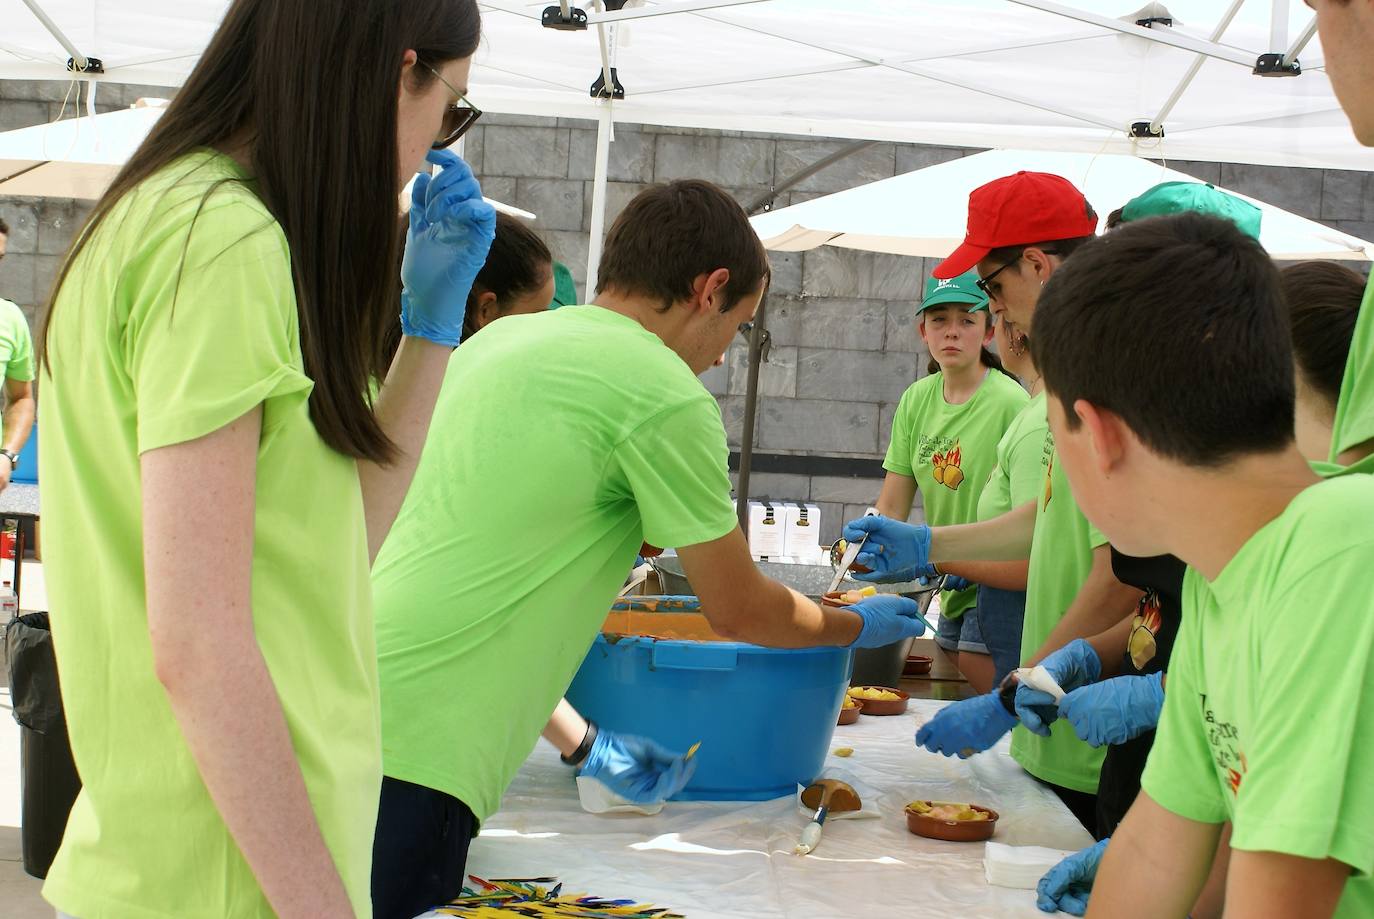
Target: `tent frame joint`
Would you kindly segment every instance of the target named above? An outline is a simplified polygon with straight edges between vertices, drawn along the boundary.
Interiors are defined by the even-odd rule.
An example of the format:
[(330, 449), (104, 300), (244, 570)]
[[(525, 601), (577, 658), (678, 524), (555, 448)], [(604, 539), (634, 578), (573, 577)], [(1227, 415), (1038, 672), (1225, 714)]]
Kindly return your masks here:
[(559, 5), (545, 7), (541, 15), (541, 25), (545, 28), (561, 31), (585, 31), (588, 27), (588, 20), (586, 11), (577, 7), (565, 8)]
[(86, 57), (84, 60), (84, 66), (74, 58), (69, 58), (66, 65), (67, 72), (89, 74), (102, 74), (105, 72), (102, 59), (91, 57)]
[(605, 73), (599, 72), (595, 80), (591, 85), (589, 94), (593, 98), (607, 98), (621, 100), (625, 98), (625, 89), (618, 77), (617, 67), (608, 67), (611, 78), (611, 86), (607, 88)]
[(1296, 56), (1290, 59), (1283, 51), (1259, 55), (1253, 70), (1254, 75), (1265, 77), (1294, 77), (1302, 74), (1302, 67)]
[(1138, 121), (1133, 123), (1127, 131), (1127, 135), (1132, 138), (1161, 138), (1165, 136), (1164, 126), (1160, 124), (1157, 126), (1149, 121)]

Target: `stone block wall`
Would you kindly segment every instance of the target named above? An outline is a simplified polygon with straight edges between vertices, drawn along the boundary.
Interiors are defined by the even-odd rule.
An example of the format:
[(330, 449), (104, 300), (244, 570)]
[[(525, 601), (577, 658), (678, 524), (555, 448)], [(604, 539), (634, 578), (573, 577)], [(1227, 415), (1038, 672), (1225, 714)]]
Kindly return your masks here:
[[(769, 361), (761, 370), (751, 495), (820, 503), (826, 512), (826, 532), (876, 498), (895, 405), (906, 386), (925, 373), (928, 357), (915, 329), (915, 308), (933, 260), (824, 248), (805, 253), (775, 253), (766, 320), (774, 341)], [(465, 138), (465, 154), (489, 196), (537, 213), (537, 228), (581, 287), (585, 282), (595, 154), (595, 123), (581, 120), (488, 115)], [(610, 148), (607, 227), (630, 199), (651, 183), (687, 177), (706, 178), (724, 186), (746, 207), (766, 196), (776, 184), (850, 142), (841, 140), (618, 125)], [(1208, 163), (1170, 162), (1170, 167), (1273, 203), (1363, 238), (1374, 239), (1374, 184), (1369, 173)], [(12, 225), (8, 257), (0, 262), (0, 295), (17, 301), (34, 320), (73, 232), (88, 211), (90, 203), (0, 197), (0, 214)], [(776, 208), (977, 152), (952, 147), (878, 143), (841, 160), (778, 195)], [(0, 130), (49, 121), (62, 110), (67, 84), (0, 81)], [(718, 398), (733, 449), (739, 449), (747, 379), (747, 357), (742, 339), (731, 348), (724, 365), (703, 375), (707, 388)], [(108, 85), (97, 91), (97, 110), (124, 106), (141, 96), (167, 96), (166, 89)], [(1093, 202), (1104, 213), (1123, 202)], [(827, 457), (808, 467), (804, 457)]]

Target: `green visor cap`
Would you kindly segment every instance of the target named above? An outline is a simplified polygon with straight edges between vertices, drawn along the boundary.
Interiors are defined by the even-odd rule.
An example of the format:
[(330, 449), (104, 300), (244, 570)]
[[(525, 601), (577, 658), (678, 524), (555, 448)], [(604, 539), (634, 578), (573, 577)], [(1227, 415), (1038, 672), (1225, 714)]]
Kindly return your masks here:
[(1209, 184), (1179, 181), (1159, 184), (1128, 202), (1121, 210), (1121, 222), (1128, 222), (1156, 216), (1162, 216), (1190, 211), (1206, 214), (1231, 221), (1244, 233), (1258, 241), (1260, 234), (1262, 211), (1257, 206), (1221, 191)]
[(571, 272), (567, 266), (556, 260), (553, 265), (553, 275), (555, 283), (555, 292), (549, 308), (556, 309), (560, 307), (577, 303), (576, 289)]
[(989, 306), (988, 298), (977, 285), (979, 277), (974, 270), (950, 279), (942, 280), (932, 277), (927, 279), (925, 287), (925, 296), (917, 313), (938, 306), (955, 304), (967, 307), (969, 312), (985, 309)]

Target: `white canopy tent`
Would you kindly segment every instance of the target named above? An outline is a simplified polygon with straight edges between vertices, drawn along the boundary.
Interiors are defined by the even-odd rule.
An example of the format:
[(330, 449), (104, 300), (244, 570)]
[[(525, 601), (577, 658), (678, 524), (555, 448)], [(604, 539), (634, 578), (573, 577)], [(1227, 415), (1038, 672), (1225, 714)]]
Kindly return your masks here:
[[(1140, 0), (866, 0), (628, 0), (584, 0), (585, 12), (562, 0), (551, 17), (584, 20), (585, 31), (562, 31), (541, 26), (546, 0), (482, 0), (485, 33), (472, 80), (475, 101), (488, 111), (590, 118), (600, 120), (589, 279), (594, 280), (604, 209), (605, 164), (614, 121), (957, 145), (1143, 154), (1183, 159), (1374, 170), (1374, 158), (1354, 141), (1325, 76), (1309, 10), (1298, 0), (1175, 0), (1132, 9)], [(223, 0), (0, 0), (0, 79), (68, 79), (98, 58), (102, 73), (82, 72), (82, 79), (179, 85), (228, 5)], [(588, 88), (598, 76), (624, 85), (624, 99), (592, 99)], [(1268, 72), (1298, 76), (1255, 76), (1256, 65)]]
[[(770, 250), (803, 251), (822, 245), (914, 256), (944, 257), (962, 242), (967, 218), (967, 197), (972, 190), (992, 180), (1023, 169), (1062, 175), (1079, 187), (1098, 212), (1102, 225), (1110, 212), (1157, 183), (1172, 181), (1197, 182), (1194, 178), (1141, 158), (1123, 155), (993, 149), (818, 198), (751, 218), (753, 226)], [(1261, 243), (1277, 259), (1374, 259), (1374, 245), (1248, 196), (1227, 192), (1262, 209)]]

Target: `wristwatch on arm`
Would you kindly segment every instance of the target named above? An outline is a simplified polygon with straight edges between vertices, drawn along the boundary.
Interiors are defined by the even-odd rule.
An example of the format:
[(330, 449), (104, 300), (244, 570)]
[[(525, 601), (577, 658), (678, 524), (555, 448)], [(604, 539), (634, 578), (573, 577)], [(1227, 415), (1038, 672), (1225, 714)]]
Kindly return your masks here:
[(564, 764), (576, 767), (580, 766), (590, 752), (598, 734), (598, 729), (595, 723), (588, 719), (586, 732), (580, 744), (571, 754), (560, 754), (560, 758)]

